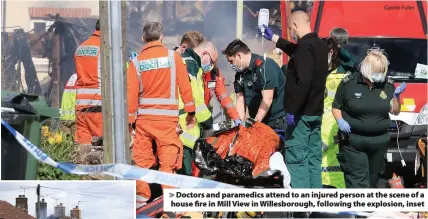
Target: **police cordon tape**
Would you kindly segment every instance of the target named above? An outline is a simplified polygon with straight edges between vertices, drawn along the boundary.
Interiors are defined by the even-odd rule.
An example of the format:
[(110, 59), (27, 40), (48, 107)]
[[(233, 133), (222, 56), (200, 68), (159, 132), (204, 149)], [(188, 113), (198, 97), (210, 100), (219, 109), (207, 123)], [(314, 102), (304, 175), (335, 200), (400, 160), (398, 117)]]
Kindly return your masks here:
[[(206, 179), (182, 175), (162, 172), (123, 164), (83, 165), (59, 162), (55, 161), (11, 126), (3, 120), (1, 120), (2, 123), (22, 146), (38, 161), (59, 169), (67, 173), (79, 175), (103, 174), (124, 179), (133, 180), (141, 180), (150, 183), (154, 183), (171, 186), (177, 188), (229, 188), (231, 189), (242, 188), (237, 186)], [(342, 214), (347, 214), (359, 216), (366, 216), (371, 213), (361, 212), (336, 212)]]
[(124, 164), (113, 164), (91, 165), (81, 165), (68, 163), (56, 162), (35, 145), (18, 132), (6, 122), (2, 119), (2, 125), (4, 125), (16, 139), (33, 157), (39, 161), (68, 173), (80, 175), (103, 174), (125, 179), (134, 180), (141, 180), (150, 183), (154, 183), (171, 186), (177, 188), (239, 188), (238, 186), (232, 185), (210, 180), (188, 176), (157, 171)]

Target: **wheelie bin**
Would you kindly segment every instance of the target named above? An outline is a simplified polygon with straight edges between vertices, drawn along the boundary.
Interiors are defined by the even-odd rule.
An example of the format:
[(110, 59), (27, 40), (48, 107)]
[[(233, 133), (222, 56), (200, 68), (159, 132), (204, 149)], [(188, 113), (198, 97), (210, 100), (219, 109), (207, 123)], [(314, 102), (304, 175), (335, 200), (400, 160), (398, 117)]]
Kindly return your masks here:
[[(10, 125), (35, 145), (40, 146), (41, 134), (41, 127), (43, 122), (51, 118), (55, 118), (60, 116), (59, 109), (55, 108), (49, 107), (44, 97), (35, 95), (30, 95), (22, 93), (2, 90), (1, 95), (2, 99), (1, 106), (2, 112), (1, 114), (2, 120)], [(36, 180), (37, 174), (37, 168), (38, 164), (36, 159), (31, 156), (20, 144), (10, 132), (2, 124), (1, 143), (1, 180)]]

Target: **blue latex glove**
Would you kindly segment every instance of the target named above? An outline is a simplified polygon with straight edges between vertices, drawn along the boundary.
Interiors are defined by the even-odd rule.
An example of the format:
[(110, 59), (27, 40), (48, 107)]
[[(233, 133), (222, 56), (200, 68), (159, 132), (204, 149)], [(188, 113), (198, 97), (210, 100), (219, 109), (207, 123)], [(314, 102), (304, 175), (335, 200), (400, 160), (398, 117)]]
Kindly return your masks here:
[(287, 126), (290, 127), (294, 127), (296, 125), (295, 120), (295, 116), (292, 114), (287, 114), (285, 118), (286, 120)]
[(285, 131), (280, 129), (275, 129), (276, 134), (279, 136), (281, 142), (285, 142)]
[(259, 27), (258, 29), (258, 33), (262, 36), (268, 40), (270, 40), (271, 42), (273, 35), (272, 29), (268, 27), (265, 25), (263, 25), (264, 29), (265, 29), (264, 31), (264, 35), (262, 35), (262, 31)]
[(131, 57), (131, 60), (137, 57), (138, 55), (136, 52), (132, 51), (131, 55), (130, 59)]
[(394, 98), (398, 98), (399, 95), (404, 91), (406, 87), (406, 83), (404, 82), (402, 83), (395, 89), (394, 94)]
[(244, 125), (240, 119), (238, 119), (233, 122), (235, 122), (235, 126)]
[(349, 124), (342, 118), (343, 119), (339, 119), (337, 122), (339, 126), (339, 128), (342, 132), (346, 133), (350, 133), (351, 132), (351, 128)]

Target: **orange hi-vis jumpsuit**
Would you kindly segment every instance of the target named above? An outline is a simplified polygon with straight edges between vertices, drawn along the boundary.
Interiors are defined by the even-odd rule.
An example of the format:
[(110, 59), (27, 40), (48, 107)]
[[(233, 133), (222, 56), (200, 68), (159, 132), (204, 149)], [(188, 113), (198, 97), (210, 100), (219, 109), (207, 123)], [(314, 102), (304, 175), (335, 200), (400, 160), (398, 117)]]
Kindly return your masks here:
[[(173, 173), (182, 166), (183, 152), (183, 146), (176, 131), (179, 119), (178, 93), (179, 91), (185, 105), (184, 112), (195, 112), (195, 105), (192, 95), (192, 91), (186, 67), (178, 53), (163, 46), (160, 41), (154, 41), (149, 43), (144, 46), (140, 54), (129, 67), (128, 71), (132, 71), (127, 75), (137, 75), (139, 80), (128, 80), (128, 104), (136, 109), (138, 106), (136, 124), (136, 134), (134, 144), (132, 149), (133, 159), (137, 166), (144, 168), (151, 168), (156, 166), (156, 158), (153, 151), (152, 144), (153, 139), (156, 143), (156, 147), (160, 170), (164, 172)], [(137, 195), (150, 198), (151, 192), (148, 184), (142, 181), (137, 181)]]
[(208, 105), (213, 95), (212, 96), (213, 90), (215, 94), (222, 107), (225, 109), (227, 114), (234, 120), (235, 120), (239, 119), (239, 115), (234, 105), (232, 100), (229, 96), (224, 83), (225, 78), (221, 75), (220, 71), (217, 67), (211, 71), (203, 75), (205, 92), (204, 93), (205, 104)]
[(75, 140), (77, 144), (92, 144), (92, 137), (100, 137), (103, 135), (102, 122), (103, 124), (101, 107), (102, 103), (101, 90), (101, 76), (100, 53), (100, 31), (95, 31), (92, 36), (78, 47), (75, 54), (75, 58), (77, 78), (76, 89), (77, 89), (76, 98), (76, 121), (77, 129), (75, 133)]

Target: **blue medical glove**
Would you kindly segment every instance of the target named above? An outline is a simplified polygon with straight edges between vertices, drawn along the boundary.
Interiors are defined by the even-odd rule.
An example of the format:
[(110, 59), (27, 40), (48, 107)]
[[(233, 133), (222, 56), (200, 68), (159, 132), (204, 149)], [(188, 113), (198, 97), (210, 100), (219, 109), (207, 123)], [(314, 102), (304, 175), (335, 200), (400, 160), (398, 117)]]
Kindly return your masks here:
[(258, 33), (262, 36), (268, 40), (270, 40), (271, 42), (273, 35), (272, 29), (268, 27), (265, 25), (263, 25), (264, 29), (264, 35), (262, 35), (262, 31), (261, 28), (258, 28)]
[(279, 136), (281, 142), (285, 142), (285, 131), (280, 129), (275, 129), (276, 134)]
[(238, 119), (234, 121), (235, 125), (235, 126), (244, 125), (240, 119)]
[(290, 127), (294, 127), (296, 125), (295, 120), (295, 116), (292, 114), (287, 114), (285, 118), (286, 120), (287, 126)]
[(133, 59), (137, 57), (138, 55), (136, 52), (132, 51), (131, 55), (131, 59)]
[(342, 119), (337, 120), (337, 122), (339, 126), (339, 128), (342, 132), (350, 134), (349, 133), (351, 132), (351, 128), (349, 124), (342, 118)]
[(394, 94), (394, 98), (398, 98), (400, 94), (404, 91), (406, 87), (406, 83), (404, 82), (402, 83), (395, 89)]

